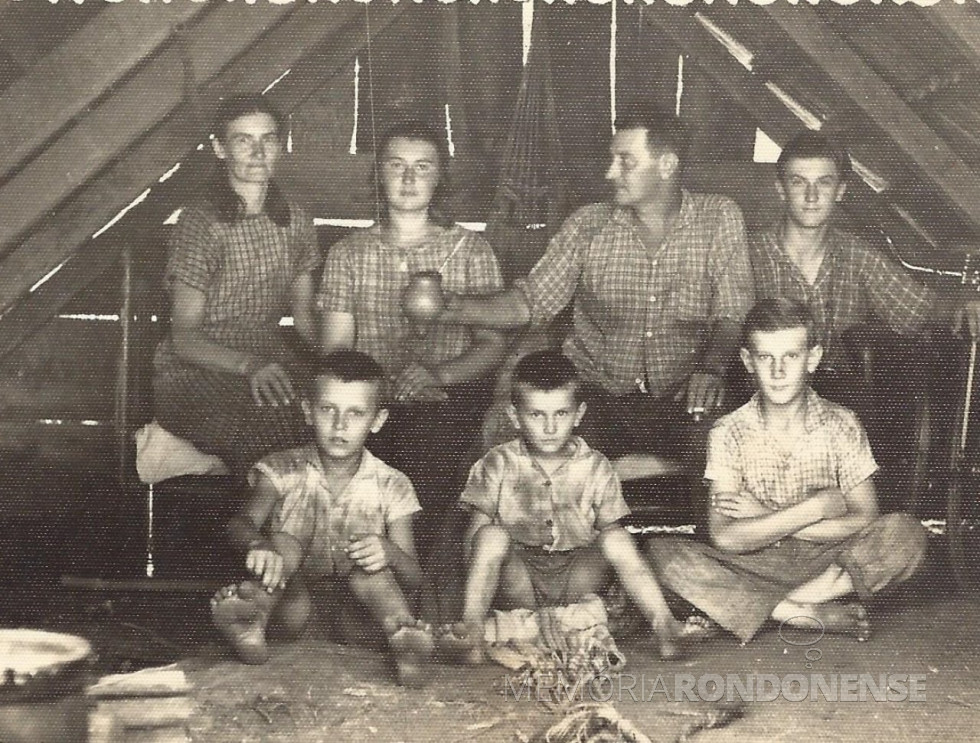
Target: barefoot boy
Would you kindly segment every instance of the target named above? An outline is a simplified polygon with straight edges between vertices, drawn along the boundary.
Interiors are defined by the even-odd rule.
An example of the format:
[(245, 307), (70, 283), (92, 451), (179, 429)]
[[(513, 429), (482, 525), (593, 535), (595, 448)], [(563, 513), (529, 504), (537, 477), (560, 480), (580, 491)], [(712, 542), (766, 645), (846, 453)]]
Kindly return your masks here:
[(871, 630), (863, 604), (838, 601), (855, 591), (863, 602), (889, 584), (908, 578), (920, 564), (926, 551), (926, 530), (908, 514), (879, 515), (872, 475), (878, 470), (861, 425), (850, 410), (822, 399), (807, 384), (820, 361), (822, 350), (815, 340), (814, 324), (805, 306), (794, 300), (781, 298), (759, 301), (746, 318), (741, 357), (759, 390), (747, 404), (719, 420), (711, 431), (705, 477), (710, 483), (709, 533), (714, 547), (689, 540), (653, 539), (647, 547), (663, 583), (747, 643), (767, 619), (868, 639)]
[(363, 447), (370, 433), (379, 431), (388, 414), (379, 395), (384, 376), (381, 367), (369, 356), (355, 351), (339, 351), (324, 357), (302, 407), (315, 441), (307, 446), (270, 455), (254, 466), (249, 476), (253, 494), (244, 509), (229, 525), (232, 542), (246, 552), (245, 564), (255, 578), (220, 590), (212, 600), (213, 620), (245, 663), (263, 663), (268, 657), (265, 633), (268, 623), (287, 637), (296, 637), (307, 623), (311, 610), (309, 586), (325, 577), (343, 582), (385, 632), (402, 684), (420, 683), (424, 664), (433, 647), (430, 630), (414, 620), (404, 594), (420, 586), (421, 574), (413, 540), (412, 517), (420, 508), (412, 485), (405, 475), (384, 464)]
[(524, 356), (514, 371), (510, 417), (521, 438), (491, 449), (472, 469), (460, 502), (473, 513), (465, 541), (469, 564), (462, 625), (456, 625), (439, 638), (446, 651), (458, 653), (468, 663), (482, 660), (483, 622), (496, 598), (500, 608), (534, 608), (575, 602), (603, 587), (613, 571), (656, 631), (662, 657), (677, 657), (688, 627), (673, 618), (653, 575), (635, 547), (631, 536), (617, 522), (630, 512), (621, 494), (620, 484), (608, 460), (572, 433), (585, 414), (586, 404), (578, 399), (579, 385), (574, 365), (557, 351), (541, 351)]

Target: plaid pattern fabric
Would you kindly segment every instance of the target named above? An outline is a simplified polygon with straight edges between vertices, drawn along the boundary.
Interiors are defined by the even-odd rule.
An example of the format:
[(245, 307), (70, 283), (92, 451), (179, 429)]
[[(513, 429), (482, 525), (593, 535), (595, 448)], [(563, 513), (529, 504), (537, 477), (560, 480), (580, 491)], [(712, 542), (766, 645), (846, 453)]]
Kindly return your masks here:
[(818, 335), (825, 352), (823, 367), (847, 370), (851, 365), (841, 340), (845, 330), (854, 325), (866, 322), (874, 315), (894, 332), (907, 335), (922, 331), (938, 299), (931, 289), (917, 282), (900, 267), (858, 237), (832, 227), (826, 232), (825, 241), (827, 249), (814, 284), (810, 284), (779, 244), (780, 227), (775, 227), (750, 239), (750, 251), (756, 286), (756, 294), (759, 299), (783, 296), (800, 301), (808, 305), (815, 319)]
[(804, 426), (805, 436), (788, 451), (765, 426), (758, 394), (742, 407), (718, 420), (710, 432), (705, 478), (728, 490), (747, 491), (770, 509), (783, 509), (803, 501), (814, 491), (835, 486), (847, 493), (878, 470), (866, 434), (855, 414), (848, 409), (825, 400), (810, 389), (807, 394)]
[(410, 249), (404, 249), (384, 243), (377, 227), (360, 230), (340, 241), (330, 249), (324, 270), (318, 305), (322, 311), (346, 313), (354, 316), (356, 328), (356, 349), (372, 356), (381, 363), (387, 374), (394, 376), (414, 360), (428, 368), (459, 356), (471, 346), (470, 332), (463, 326), (435, 325), (422, 338), (415, 334), (402, 310), (402, 296), (412, 274), (424, 271), (442, 271), (443, 288), (455, 293), (483, 295), (503, 290), (503, 282), (496, 258), (490, 245), (476, 233), (454, 226), (426, 244)]
[(222, 223), (202, 208), (191, 207), (184, 210), (170, 237), (166, 280), (171, 288), (177, 280), (204, 293), (206, 297), (206, 313), (203, 331), (216, 343), (239, 350), (261, 354), (269, 345), (283, 315), (290, 311), (290, 293), (293, 283), (302, 274), (315, 271), (322, 262), (312, 221), (301, 208), (290, 206), (291, 219), (289, 227), (280, 228), (265, 214), (248, 216), (231, 223)]
[(752, 303), (752, 285), (743, 218), (738, 206), (727, 197), (684, 192), (681, 209), (673, 229), (662, 245), (645, 247), (636, 228), (631, 211), (604, 204), (585, 206), (570, 217), (551, 241), (547, 251), (525, 280), (519, 282), (530, 306), (533, 323), (549, 321), (574, 298), (574, 328), (563, 349), (587, 380), (616, 395), (644, 388), (656, 396), (663, 396), (688, 378), (696, 370), (714, 323), (722, 318), (741, 322)]
[(303, 574), (310, 578), (349, 574), (351, 564), (344, 551), (351, 537), (373, 534), (385, 536), (390, 524), (421, 510), (412, 484), (406, 476), (365, 450), (359, 468), (341, 493), (332, 493), (327, 485), (324, 471), (315, 445), (309, 445), (272, 454), (259, 461), (249, 473), (249, 482), (253, 487), (259, 475), (266, 476), (281, 496), (271, 519), (270, 531), (292, 535), (304, 548)]
[[(220, 223), (210, 212), (198, 207), (185, 208), (170, 238), (166, 280), (171, 288), (177, 280), (206, 294), (206, 312), (203, 330), (215, 343), (282, 362), (299, 383), (302, 371), (287, 347), (278, 324), (283, 314), (289, 311), (291, 286), (302, 273), (315, 271), (321, 262), (313, 223), (301, 209), (291, 206), (291, 223), (286, 229), (276, 226), (265, 214), (247, 217), (230, 224)], [(171, 433), (187, 439), (203, 451), (220, 456), (233, 471), (240, 474), (266, 452), (293, 446), (309, 437), (298, 404), (277, 408), (256, 406), (244, 377), (212, 371), (186, 363), (175, 353), (168, 337), (156, 351), (154, 380), (155, 412), (158, 422)]]
[(502, 525), (514, 541), (533, 547), (542, 547), (549, 551), (566, 551), (583, 547), (593, 542), (599, 531), (629, 514), (630, 510), (623, 498), (620, 483), (608, 460), (579, 437), (574, 437), (575, 453), (550, 476), (535, 462), (521, 438), (495, 447), (473, 466), (459, 503), (486, 514)]

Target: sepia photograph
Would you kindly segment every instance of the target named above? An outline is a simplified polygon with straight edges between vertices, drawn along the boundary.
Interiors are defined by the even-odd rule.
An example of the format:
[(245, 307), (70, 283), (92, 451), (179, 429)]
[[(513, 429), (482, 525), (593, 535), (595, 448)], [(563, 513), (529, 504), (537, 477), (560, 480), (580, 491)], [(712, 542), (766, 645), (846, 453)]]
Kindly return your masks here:
[(954, 0), (0, 0), (0, 743), (727, 743), (976, 740), (980, 710), (980, 2)]

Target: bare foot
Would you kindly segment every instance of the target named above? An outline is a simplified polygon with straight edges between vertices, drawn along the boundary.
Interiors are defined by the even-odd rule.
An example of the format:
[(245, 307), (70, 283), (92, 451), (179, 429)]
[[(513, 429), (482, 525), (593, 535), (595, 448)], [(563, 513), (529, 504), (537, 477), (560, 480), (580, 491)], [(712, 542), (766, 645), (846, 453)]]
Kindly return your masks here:
[(721, 631), (719, 625), (707, 617), (695, 616), (690, 616), (684, 622), (672, 621), (669, 629), (657, 631), (660, 657), (664, 660), (679, 660), (687, 657), (692, 653), (695, 646), (705, 640), (715, 636)]
[(465, 665), (478, 665), (483, 663), (485, 659), (483, 649), (483, 626), (475, 623), (457, 623), (444, 625), (438, 629), (436, 636), (436, 643), (440, 656), (448, 660)]
[(255, 581), (244, 581), (240, 584), (227, 586), (219, 590), (211, 599), (212, 618), (216, 627), (231, 645), (242, 662), (248, 664), (261, 664), (267, 662), (269, 654), (265, 638), (265, 631), (269, 616), (276, 599)]
[(790, 626), (814, 630), (821, 630), (828, 633), (843, 634), (853, 636), (860, 642), (867, 641), (871, 635), (871, 627), (865, 607), (859, 603), (847, 603), (835, 601), (818, 604), (813, 604), (806, 606), (799, 616), (788, 619), (785, 623)]
[(428, 665), (435, 647), (431, 629), (427, 624), (417, 621), (412, 624), (403, 625), (388, 637), (389, 648), (394, 658), (399, 684), (413, 688), (422, 688), (428, 677)]

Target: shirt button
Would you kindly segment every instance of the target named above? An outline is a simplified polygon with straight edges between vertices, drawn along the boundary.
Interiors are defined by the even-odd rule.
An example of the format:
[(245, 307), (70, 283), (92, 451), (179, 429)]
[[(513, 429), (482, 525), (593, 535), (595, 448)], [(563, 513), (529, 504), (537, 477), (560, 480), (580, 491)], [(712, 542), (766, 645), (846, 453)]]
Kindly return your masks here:
[(551, 481), (549, 480), (545, 480), (543, 484), (545, 488), (546, 487), (551, 487)]
[(655, 302), (657, 301), (657, 297), (653, 295), (652, 294), (649, 298), (650, 303), (651, 302)]
[(645, 334), (647, 338), (652, 338), (653, 336), (653, 335), (652, 331), (647, 331)]

